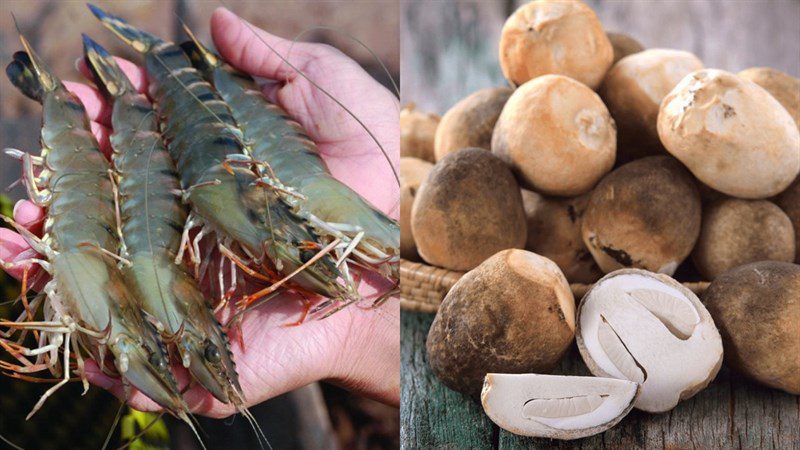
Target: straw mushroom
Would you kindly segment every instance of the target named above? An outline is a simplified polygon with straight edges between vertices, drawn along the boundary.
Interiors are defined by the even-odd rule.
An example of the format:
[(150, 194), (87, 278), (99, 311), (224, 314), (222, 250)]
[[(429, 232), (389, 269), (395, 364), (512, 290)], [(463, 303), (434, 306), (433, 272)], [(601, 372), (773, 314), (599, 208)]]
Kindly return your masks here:
[(436, 130), (441, 118), (435, 114), (417, 111), (413, 102), (403, 108), (400, 113), (400, 124), (401, 138), (400, 145), (402, 157), (413, 157), (431, 162), (435, 162), (434, 151), (434, 142)]
[(502, 30), (499, 52), (500, 64), (504, 75), (513, 85), (518, 86), (530, 80), (545, 74), (561, 74), (572, 78), (594, 89), (599, 86), (606, 72), (612, 64), (614, 53), (611, 44), (594, 12), (583, 2), (572, 0), (536, 0), (519, 7), (506, 21)]
[(488, 373), (485, 378), (481, 399), (484, 410), (489, 418), (500, 427), (514, 434), (535, 437), (568, 440), (591, 436), (610, 429), (630, 412), (638, 393), (638, 385), (630, 381), (611, 378), (525, 374), (504, 374)]
[(575, 302), (566, 279), (554, 262), (528, 251), (513, 249), (499, 252), (465, 275), (455, 284), (445, 298), (431, 326), (427, 340), (427, 358), (434, 373), (446, 385), (452, 389), (476, 396), (480, 393), (487, 372), (515, 373), (548, 372), (552, 370), (572, 343), (575, 326)]
[(671, 275), (682, 261), (691, 253), (699, 234), (701, 225), (701, 199), (692, 177), (680, 163), (668, 156), (651, 156), (628, 163), (615, 170), (605, 177), (592, 192), (581, 223), (583, 240), (601, 269), (607, 273), (625, 267), (635, 267)]
[(734, 197), (755, 199), (773, 196), (783, 191), (800, 174), (800, 131), (789, 113), (773, 96), (756, 84), (721, 70), (704, 69), (686, 76), (663, 100), (658, 117), (658, 133), (666, 149), (683, 163), (698, 179), (714, 189)]
[(417, 261), (420, 259), (416, 249), (411, 226), (411, 213), (413, 202), (420, 185), (433, 167), (433, 164), (417, 158), (407, 157), (401, 157), (400, 164), (401, 197), (400, 212), (400, 223), (401, 243), (400, 245), (401, 257), (410, 260)]
[(674, 408), (679, 401), (689, 398), (709, 384), (719, 371), (723, 356), (722, 341), (711, 316), (695, 294), (668, 276), (636, 269), (624, 269), (609, 274), (596, 283), (583, 298), (578, 311), (576, 341), (581, 355), (593, 375), (629, 380), (640, 384), (641, 392), (635, 403), (636, 408), (650, 412), (663, 412)]
[(434, 166), (428, 177), (419, 187), (411, 212), (411, 227), (419, 254), (428, 263), (453, 270), (462, 271), (470, 270), (500, 250), (511, 248), (523, 248), (526, 240), (526, 223), (519, 186), (507, 166), (489, 151), (476, 148), (468, 148), (448, 155)]
[(666, 49), (650, 49), (623, 58), (610, 69), (600, 90), (600, 94), (607, 106), (618, 127), (618, 161), (623, 163), (648, 155), (664, 154), (665, 151), (659, 139), (657, 125), (660, 104), (665, 96), (688, 74), (703, 68), (702, 62), (693, 54), (685, 51)]
[(798, 127), (800, 127), (800, 79), (775, 69), (764, 67), (748, 68), (738, 73), (741, 78), (754, 82), (766, 90), (790, 113)]
[(522, 189), (523, 204), (527, 220), (527, 234), (526, 249), (550, 259), (556, 263), (571, 283), (593, 283), (603, 276), (603, 272), (598, 267), (583, 241), (581, 233), (581, 218), (588, 203), (588, 195), (572, 198), (562, 198), (546, 197), (534, 192)]
[(714, 280), (703, 295), (704, 302), (719, 327), (725, 347), (725, 362), (740, 372), (767, 386), (783, 390), (795, 395), (800, 394), (800, 286), (800, 265), (785, 262), (763, 261), (738, 267), (725, 273)]
[(440, 160), (450, 153), (469, 147), (475, 147), (490, 150), (493, 129), (502, 109), (512, 92), (511, 88), (486, 88), (478, 91), (461, 100), (445, 113), (436, 132), (435, 139), (435, 155), (436, 161)]
[(728, 270), (748, 263), (765, 260), (792, 262), (795, 257), (795, 232), (790, 219), (777, 205), (765, 200), (745, 200), (728, 198), (708, 204), (703, 212), (701, 232), (692, 255), (696, 267), (706, 280), (712, 280)]
[(793, 184), (782, 193), (776, 200), (777, 205), (784, 211), (791, 221), (793, 225), (795, 234), (795, 262), (800, 264), (800, 176)]
[(616, 129), (613, 120), (599, 96), (586, 86), (570, 78), (559, 75), (544, 75), (522, 85), (512, 94), (502, 111), (495, 127), (492, 139), (492, 151), (503, 159), (514, 171), (522, 186), (547, 195), (574, 196), (588, 192), (613, 166), (616, 152)]
[(614, 57), (612, 67), (621, 59), (629, 55), (645, 50), (644, 46), (632, 37), (624, 33), (610, 32), (606, 32), (607, 36), (612, 46)]

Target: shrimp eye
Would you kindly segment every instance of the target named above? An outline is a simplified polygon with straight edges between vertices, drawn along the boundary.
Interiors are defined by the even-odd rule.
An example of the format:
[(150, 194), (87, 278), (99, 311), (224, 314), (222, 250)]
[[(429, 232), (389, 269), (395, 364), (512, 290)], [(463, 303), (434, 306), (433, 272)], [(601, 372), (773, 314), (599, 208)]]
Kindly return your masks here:
[(167, 365), (165, 359), (158, 354), (154, 352), (149, 357), (149, 363), (158, 370), (161, 371), (165, 370)]
[(209, 343), (206, 347), (204, 353), (205, 358), (212, 363), (216, 363), (220, 362), (221, 358), (218, 348), (215, 344)]
[(314, 257), (315, 253), (314, 251), (308, 250), (302, 250), (300, 253), (300, 258), (303, 263), (307, 263), (310, 259)]

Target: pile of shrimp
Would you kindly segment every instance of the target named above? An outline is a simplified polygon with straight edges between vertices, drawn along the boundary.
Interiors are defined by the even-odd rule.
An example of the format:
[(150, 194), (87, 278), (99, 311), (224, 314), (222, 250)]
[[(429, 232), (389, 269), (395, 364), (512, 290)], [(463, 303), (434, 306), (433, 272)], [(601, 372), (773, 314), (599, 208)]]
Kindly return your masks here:
[[(88, 6), (104, 26), (142, 55), (150, 83), (149, 98), (137, 91), (109, 53), (99, 44), (84, 34), (84, 58), (98, 89), (112, 107), (111, 162), (100, 151), (82, 104), (59, 80), (20, 34), (24, 50), (16, 53), (7, 68), (8, 77), (21, 92), (42, 105), (41, 156), (9, 149), (5, 152), (23, 161), (23, 180), (31, 201), (47, 211), (41, 238), (2, 216), (41, 255), (24, 261), (2, 262), (4, 268), (25, 267), (21, 299), (25, 309), (17, 319), (0, 321), (0, 345), (16, 362), (0, 361), (0, 367), (18, 378), (36, 380), (32, 374), (48, 371), (60, 380), (41, 397), (29, 417), (76, 372), (87, 389), (84, 360), (91, 357), (105, 373), (122, 378), (125, 387), (134, 387), (192, 427), (191, 416), (170, 368), (170, 355), (181, 362), (195, 380), (221, 402), (232, 405), (258, 429), (247, 409), (227, 335), (213, 313), (235, 296), (240, 279), (247, 277), (263, 284), (265, 288), (232, 301), (240, 314), (284, 291), (328, 298), (306, 313), (321, 319), (361, 299), (357, 290), (361, 271), (372, 271), (388, 279), (394, 287), (373, 301), (374, 306), (397, 290), (399, 251), (399, 224), (331, 176), (312, 139), (281, 108), (267, 100), (251, 77), (234, 69), (186, 30), (192, 40), (180, 46), (138, 29), (93, 5)], [(32, 300), (27, 300), (28, 270), (36, 264), (50, 279)], [(204, 294), (200, 280), (213, 280), (219, 293), (215, 306)], [(218, 264), (209, 264), (209, 250), (201, 251), (201, 241), (211, 247)]]

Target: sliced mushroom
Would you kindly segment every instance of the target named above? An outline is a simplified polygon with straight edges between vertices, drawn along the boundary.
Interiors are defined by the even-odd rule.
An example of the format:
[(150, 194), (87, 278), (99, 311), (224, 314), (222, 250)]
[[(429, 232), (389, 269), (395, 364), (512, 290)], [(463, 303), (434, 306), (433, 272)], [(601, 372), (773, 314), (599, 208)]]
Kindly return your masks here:
[(638, 385), (633, 382), (611, 378), (526, 374), (490, 374), (486, 375), (481, 398), (484, 410), (491, 420), (504, 429), (515, 434), (567, 440), (581, 438), (600, 433), (616, 425), (632, 408), (638, 392)]
[(623, 269), (609, 274), (596, 283), (581, 302), (578, 313), (577, 345), (584, 360), (594, 375), (635, 381), (642, 385), (635, 407), (648, 412), (660, 412), (672, 409), (679, 401), (690, 397), (710, 383), (716, 375), (721, 365), (723, 352), (720, 335), (710, 315), (696, 295), (668, 276), (637, 269)]

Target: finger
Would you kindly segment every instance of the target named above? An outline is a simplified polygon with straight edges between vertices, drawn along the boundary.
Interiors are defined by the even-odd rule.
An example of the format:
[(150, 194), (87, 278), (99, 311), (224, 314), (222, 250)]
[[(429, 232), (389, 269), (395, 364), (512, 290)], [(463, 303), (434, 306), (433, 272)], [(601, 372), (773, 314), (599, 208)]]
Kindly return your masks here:
[(86, 109), (86, 113), (90, 120), (96, 121), (105, 126), (110, 126), (110, 119), (111, 111), (110, 106), (105, 100), (100, 92), (94, 88), (82, 83), (67, 81), (63, 81), (66, 88), (77, 96)]
[(100, 149), (106, 157), (110, 159), (112, 151), (110, 140), (111, 131), (109, 128), (102, 125), (97, 122), (92, 121), (90, 124), (92, 132), (96, 138)]
[[(15, 232), (6, 228), (0, 228), (0, 260), (7, 263), (11, 263), (33, 257), (37, 254), (31, 248), (22, 236)], [(21, 265), (3, 269), (10, 275), (18, 280), (22, 278), (26, 267)]]
[(266, 83), (261, 86), (261, 90), (264, 95), (271, 103), (275, 104), (279, 104), (279, 91), (285, 86), (284, 82), (272, 80), (268, 80)]
[(45, 217), (45, 213), (44, 209), (36, 205), (32, 202), (28, 200), (20, 200), (15, 205), (13, 211), (13, 217), (15, 221), (36, 235), (41, 235), (42, 225)]
[[(114, 57), (115, 61), (122, 71), (130, 81), (136, 90), (141, 93), (146, 93), (148, 84), (145, 70), (132, 62), (122, 58)], [(84, 58), (79, 58), (76, 61), (76, 66), (79, 72), (89, 81), (94, 81), (94, 78)]]
[(224, 7), (220, 7), (214, 11), (211, 21), (211, 31), (213, 40), (216, 47), (225, 60), (234, 66), (252, 75), (277, 80), (282, 80), (294, 75), (294, 71), (275, 52), (286, 57), (291, 47), (291, 57), (290, 62), (295, 66), (301, 66), (324, 53), (330, 51), (328, 47), (320, 45), (293, 42), (271, 34), (251, 24)]
[(132, 389), (130, 393), (130, 397), (126, 398), (125, 388), (120, 378), (111, 377), (101, 371), (94, 360), (87, 360), (85, 365), (86, 375), (89, 382), (110, 392), (121, 401), (126, 402), (133, 408), (140, 411), (153, 412), (162, 410), (161, 407), (136, 389)]

